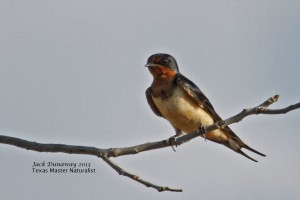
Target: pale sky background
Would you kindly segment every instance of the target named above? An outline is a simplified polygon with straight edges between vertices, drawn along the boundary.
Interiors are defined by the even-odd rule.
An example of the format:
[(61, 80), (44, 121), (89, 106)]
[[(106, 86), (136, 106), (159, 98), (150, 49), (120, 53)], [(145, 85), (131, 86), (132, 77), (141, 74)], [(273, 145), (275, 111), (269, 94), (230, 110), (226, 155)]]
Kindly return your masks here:
[[(144, 65), (151, 54), (161, 52), (172, 54), (176, 58), (182, 73), (196, 83), (208, 97), (219, 114), (224, 118), (235, 115), (243, 109), (256, 106), (275, 94), (280, 94), (282, 99), (271, 108), (281, 108), (300, 101), (300, 0), (240, 0), (148, 1), (140, 0), (131, 1), (27, 0), (1, 0), (0, 13), (0, 134), (45, 143), (60, 143), (91, 146), (102, 148), (130, 146), (152, 141), (164, 140), (175, 134), (167, 121), (154, 115), (147, 104), (144, 92), (151, 83), (152, 77)], [(157, 192), (118, 174), (101, 160), (93, 156), (44, 153), (40, 153), (0, 144), (0, 197), (7, 200), (24, 199), (64, 199), (68, 200), (81, 199), (220, 199), (224, 200), (239, 199), (299, 199), (300, 172), (299, 133), (300, 109), (284, 115), (269, 116), (265, 115), (249, 117), (231, 127), (247, 144), (266, 154), (265, 158), (248, 153), (260, 162), (255, 163), (221, 145), (197, 139), (179, 147), (175, 153), (169, 148), (113, 159), (121, 167), (147, 180), (160, 185), (183, 189), (183, 193)], [(32, 162), (64, 162), (89, 162), (96, 170), (96, 174), (32, 174)]]

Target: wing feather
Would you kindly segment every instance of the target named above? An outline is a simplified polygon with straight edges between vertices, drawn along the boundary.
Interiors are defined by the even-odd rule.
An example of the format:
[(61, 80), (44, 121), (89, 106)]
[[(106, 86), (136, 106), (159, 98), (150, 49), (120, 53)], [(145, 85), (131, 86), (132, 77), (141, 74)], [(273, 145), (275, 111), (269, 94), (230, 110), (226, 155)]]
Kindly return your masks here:
[(165, 118), (163, 116), (158, 109), (153, 101), (151, 93), (151, 87), (149, 87), (146, 91), (146, 95), (147, 101), (151, 109), (157, 116)]
[[(178, 74), (177, 78), (177, 82), (178, 86), (182, 87), (185, 92), (193, 99), (193, 101), (203, 108), (203, 109), (211, 115), (215, 122), (220, 121), (223, 119), (217, 114), (208, 98), (204, 95), (202, 91), (191, 81), (187, 78), (181, 74)], [(225, 127), (224, 130), (231, 135), (236, 138), (239, 139), (239, 138), (229, 127)]]

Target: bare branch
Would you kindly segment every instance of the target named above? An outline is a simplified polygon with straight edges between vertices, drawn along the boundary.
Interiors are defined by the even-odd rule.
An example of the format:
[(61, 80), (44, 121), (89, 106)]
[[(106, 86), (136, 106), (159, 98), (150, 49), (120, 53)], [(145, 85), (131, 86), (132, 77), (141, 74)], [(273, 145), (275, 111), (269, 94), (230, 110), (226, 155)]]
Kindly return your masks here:
[(99, 149), (95, 147), (79, 146), (72, 145), (58, 144), (50, 144), (33, 142), (13, 137), (0, 135), (0, 143), (7, 144), (30, 150), (41, 152), (63, 153), (76, 154), (85, 154), (98, 156), (104, 153), (108, 152), (108, 150)]
[(182, 192), (182, 189), (174, 189), (167, 187), (159, 186), (151, 183), (142, 179), (138, 176), (130, 173), (126, 171), (120, 167), (109, 158), (107, 156), (103, 156), (102, 159), (108, 164), (116, 171), (121, 175), (128, 177), (148, 187), (151, 187), (156, 189), (160, 192), (164, 191), (181, 192)]
[[(0, 143), (7, 144), (30, 150), (41, 152), (50, 152), (55, 153), (62, 152), (60, 153), (79, 154), (92, 155), (100, 157), (115, 170), (121, 175), (126, 176), (148, 187), (151, 187), (158, 190), (159, 192), (166, 191), (178, 192), (182, 192), (182, 189), (173, 189), (168, 187), (156, 185), (149, 182), (140, 178), (136, 175), (131, 174), (120, 167), (109, 159), (109, 156), (115, 156), (113, 157), (119, 156), (118, 154), (119, 148), (101, 149), (95, 147), (81, 146), (70, 145), (60, 144), (46, 144), (34, 142), (29, 141), (13, 137), (0, 135)], [(143, 149), (143, 145), (138, 145), (131, 148), (124, 148), (124, 155), (135, 153), (139, 152), (139, 149)], [(156, 144), (155, 142), (152, 144)], [(146, 145), (148, 144), (150, 143), (146, 143)]]
[(30, 150), (41, 152), (51, 152), (55, 153), (57, 152), (73, 154), (79, 154), (92, 155), (100, 157), (109, 165), (121, 175), (126, 176), (148, 187), (151, 187), (160, 191), (164, 191), (181, 192), (181, 189), (172, 189), (168, 187), (159, 186), (151, 183), (142, 179), (137, 176), (130, 173), (126, 171), (113, 162), (111, 161), (110, 157), (115, 157), (135, 154), (146, 151), (168, 147), (174, 144), (179, 145), (190, 140), (199, 136), (203, 136), (204, 133), (212, 131), (221, 128), (223, 128), (233, 123), (237, 123), (247, 116), (257, 114), (284, 114), (293, 110), (300, 108), (300, 102), (296, 104), (280, 109), (268, 109), (268, 107), (279, 99), (279, 95), (275, 95), (256, 107), (247, 109), (243, 109), (241, 112), (234, 116), (201, 129), (174, 139), (171, 143), (170, 139), (155, 142), (151, 142), (133, 146), (129, 147), (117, 148), (100, 149), (95, 147), (79, 146), (62, 144), (46, 144), (34, 142), (29, 141), (13, 137), (6, 136), (0, 135), (0, 143), (11, 145)]

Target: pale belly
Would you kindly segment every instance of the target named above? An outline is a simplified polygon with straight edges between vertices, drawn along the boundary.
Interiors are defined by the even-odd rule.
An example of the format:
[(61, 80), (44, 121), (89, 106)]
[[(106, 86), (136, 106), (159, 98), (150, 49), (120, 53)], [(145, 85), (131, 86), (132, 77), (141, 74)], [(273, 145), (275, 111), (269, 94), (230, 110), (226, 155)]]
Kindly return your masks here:
[(156, 98), (152, 97), (155, 104), (163, 116), (175, 127), (181, 130), (186, 133), (189, 133), (198, 129), (201, 125), (205, 126), (213, 124), (214, 122), (213, 118), (202, 108), (197, 104), (179, 88), (175, 88), (173, 95), (168, 98), (163, 100), (160, 98)]

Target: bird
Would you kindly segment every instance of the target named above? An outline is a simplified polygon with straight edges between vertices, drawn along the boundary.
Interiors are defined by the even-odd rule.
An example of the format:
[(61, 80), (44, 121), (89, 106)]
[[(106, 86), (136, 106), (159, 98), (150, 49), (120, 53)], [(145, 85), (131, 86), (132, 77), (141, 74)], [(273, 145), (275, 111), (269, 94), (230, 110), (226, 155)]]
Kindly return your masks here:
[[(167, 119), (175, 130), (176, 134), (171, 137), (176, 137), (196, 131), (204, 127), (215, 123), (222, 120), (222, 119), (216, 112), (213, 106), (209, 100), (197, 86), (190, 80), (180, 73), (177, 63), (174, 57), (165, 53), (156, 53), (149, 57), (145, 66), (150, 72), (153, 78), (151, 86), (147, 88), (146, 93), (147, 102), (154, 113), (158, 116)], [(242, 151), (242, 147), (261, 156), (266, 156), (266, 155), (252, 148), (245, 143), (227, 126), (226, 127), (208, 132), (200, 136), (208, 140), (221, 144), (255, 162), (257, 161)]]

